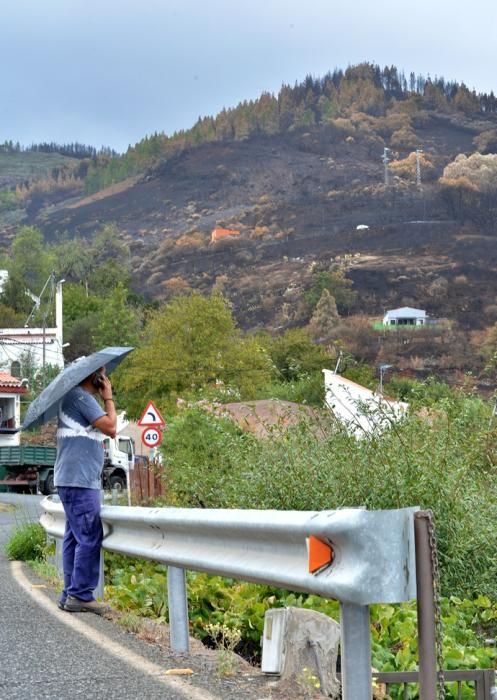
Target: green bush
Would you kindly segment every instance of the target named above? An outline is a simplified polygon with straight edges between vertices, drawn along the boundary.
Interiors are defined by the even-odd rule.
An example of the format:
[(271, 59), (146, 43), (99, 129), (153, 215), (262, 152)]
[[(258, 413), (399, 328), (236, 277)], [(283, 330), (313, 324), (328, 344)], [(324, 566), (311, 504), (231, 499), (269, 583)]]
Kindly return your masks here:
[(303, 424), (269, 440), (258, 440), (250, 435), (244, 435), (231, 423), (218, 422), (216, 418), (200, 413), (180, 416), (168, 434), (165, 455), (171, 502), (177, 505), (295, 510), (318, 510), (364, 506), (370, 509), (384, 509), (414, 506), (433, 510), (437, 531), (444, 594), (466, 597), (481, 593), (497, 599), (497, 558), (495, 554), (495, 524), (497, 517), (494, 478), (497, 449), (497, 428), (488, 430), (489, 407), (478, 399), (458, 394), (432, 401), (431, 414), (423, 418), (414, 413), (406, 420), (377, 437), (359, 440), (338, 429), (327, 439), (320, 438), (312, 428)]
[[(339, 621), (339, 602), (312, 595), (297, 594), (261, 585), (193, 572), (187, 572), (189, 618), (193, 636), (209, 642), (209, 625), (218, 624), (242, 631), (242, 640), (236, 650), (247, 658), (258, 659), (260, 652), (260, 640), (263, 632), (264, 614), (268, 608), (294, 606), (318, 611)], [(443, 598), (441, 604), (444, 629), (444, 656), (446, 669), (492, 668), (497, 661), (497, 647), (484, 647), (483, 638), (497, 637), (497, 604), (484, 595), (473, 599)], [(106, 594), (114, 606), (128, 613), (168, 621), (166, 568), (153, 562), (106, 554), (106, 573), (112, 583), (106, 587)], [(395, 605), (371, 605), (371, 624), (373, 665), (383, 671), (416, 670), (418, 662), (416, 602)]]
[(46, 536), (43, 527), (38, 523), (26, 523), (17, 527), (13, 534), (7, 543), (5, 549), (8, 559), (12, 560), (27, 561), (31, 561), (38, 560), (43, 558), (46, 544)]
[(291, 381), (276, 381), (266, 387), (260, 393), (258, 398), (263, 399), (275, 399), (322, 407), (324, 403), (325, 394), (322, 370), (302, 374), (298, 379)]
[(165, 469), (169, 483), (174, 485), (170, 495), (174, 504), (195, 507), (233, 507), (237, 499), (236, 489), (239, 481), (234, 474), (240, 466), (232, 461), (231, 454), (242, 455), (246, 445), (255, 440), (253, 436), (244, 433), (232, 419), (221, 419), (198, 408), (182, 411), (169, 424), (166, 439), (162, 451)]

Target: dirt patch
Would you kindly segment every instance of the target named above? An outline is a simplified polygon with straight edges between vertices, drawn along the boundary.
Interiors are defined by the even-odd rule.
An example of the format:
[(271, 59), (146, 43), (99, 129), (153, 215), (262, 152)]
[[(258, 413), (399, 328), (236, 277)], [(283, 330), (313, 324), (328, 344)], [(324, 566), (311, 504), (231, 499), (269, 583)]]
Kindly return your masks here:
[(292, 402), (277, 400), (256, 400), (258, 401), (230, 403), (212, 407), (213, 412), (220, 416), (230, 418), (239, 424), (242, 429), (252, 433), (261, 438), (265, 438), (280, 434), (290, 427), (304, 422), (319, 426), (321, 425), (323, 412), (313, 408)]
[(88, 196), (81, 199), (76, 202), (67, 205), (65, 209), (76, 209), (107, 198), (126, 191), (135, 185), (141, 178), (141, 176), (134, 176), (136, 177), (131, 177)]
[(0, 503), (0, 513), (3, 512), (10, 512), (15, 510), (16, 508), (16, 506), (10, 504)]
[[(190, 678), (195, 685), (203, 685), (224, 700), (300, 700), (316, 698), (322, 698), (323, 696), (307, 687), (301, 687), (294, 682), (282, 681), (277, 677), (264, 674), (256, 667), (252, 666), (242, 658), (232, 653), (228, 661), (225, 656), (228, 652), (210, 649), (194, 638), (190, 638), (190, 651), (187, 655), (171, 652), (169, 627), (166, 623), (159, 624), (150, 619), (134, 618), (135, 631), (126, 630), (148, 644), (155, 644), (168, 653), (168, 667), (170, 674)], [(114, 621), (123, 623), (124, 616), (114, 611), (108, 617)]]

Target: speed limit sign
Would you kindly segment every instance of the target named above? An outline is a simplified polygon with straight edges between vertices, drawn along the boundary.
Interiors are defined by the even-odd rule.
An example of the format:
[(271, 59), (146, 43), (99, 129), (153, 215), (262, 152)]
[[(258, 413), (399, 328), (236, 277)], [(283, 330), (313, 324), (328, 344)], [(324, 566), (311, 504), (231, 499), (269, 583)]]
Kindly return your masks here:
[(152, 448), (157, 446), (161, 443), (162, 439), (162, 435), (161, 431), (153, 427), (148, 428), (144, 429), (141, 436), (142, 442), (145, 446)]

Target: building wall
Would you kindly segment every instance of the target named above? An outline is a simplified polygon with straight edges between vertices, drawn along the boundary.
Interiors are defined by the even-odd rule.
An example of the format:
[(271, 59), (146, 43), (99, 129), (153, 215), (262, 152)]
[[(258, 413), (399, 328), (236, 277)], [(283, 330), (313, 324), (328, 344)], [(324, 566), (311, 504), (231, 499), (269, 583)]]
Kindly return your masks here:
[(358, 438), (379, 432), (389, 427), (392, 420), (396, 422), (404, 416), (408, 409), (408, 404), (387, 399), (369, 389), (336, 374), (331, 370), (324, 369), (325, 395), (325, 402), (332, 412), (337, 421), (345, 427), (348, 432)]
[(239, 236), (240, 232), (237, 230), (222, 229), (218, 228), (213, 230), (211, 236), (211, 243), (215, 242), (220, 239), (230, 236)]
[(12, 373), (12, 363), (21, 362), (29, 352), (31, 364), (41, 369), (43, 362), (43, 346), (45, 343), (45, 364), (56, 366), (62, 369), (64, 365), (63, 352), (57, 329), (49, 328), (45, 329), (45, 341), (43, 337), (43, 329), (37, 328), (2, 328), (0, 332), (0, 371), (7, 371)]
[(0, 389), (0, 446), (18, 446), (20, 443), (20, 433), (6, 433), (2, 432), (2, 428), (16, 429), (20, 428), (20, 395), (11, 393), (3, 393)]

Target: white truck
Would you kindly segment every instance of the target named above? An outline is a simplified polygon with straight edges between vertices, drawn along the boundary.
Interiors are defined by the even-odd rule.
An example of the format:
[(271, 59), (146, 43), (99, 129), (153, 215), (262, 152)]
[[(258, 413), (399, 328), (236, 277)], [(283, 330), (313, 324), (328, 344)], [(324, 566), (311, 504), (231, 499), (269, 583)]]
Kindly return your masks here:
[(104, 489), (115, 489), (119, 491), (124, 491), (127, 487), (129, 474), (129, 470), (133, 468), (135, 457), (135, 448), (134, 441), (131, 437), (123, 435), (118, 435), (114, 439), (107, 437), (103, 440), (104, 450), (103, 485)]

